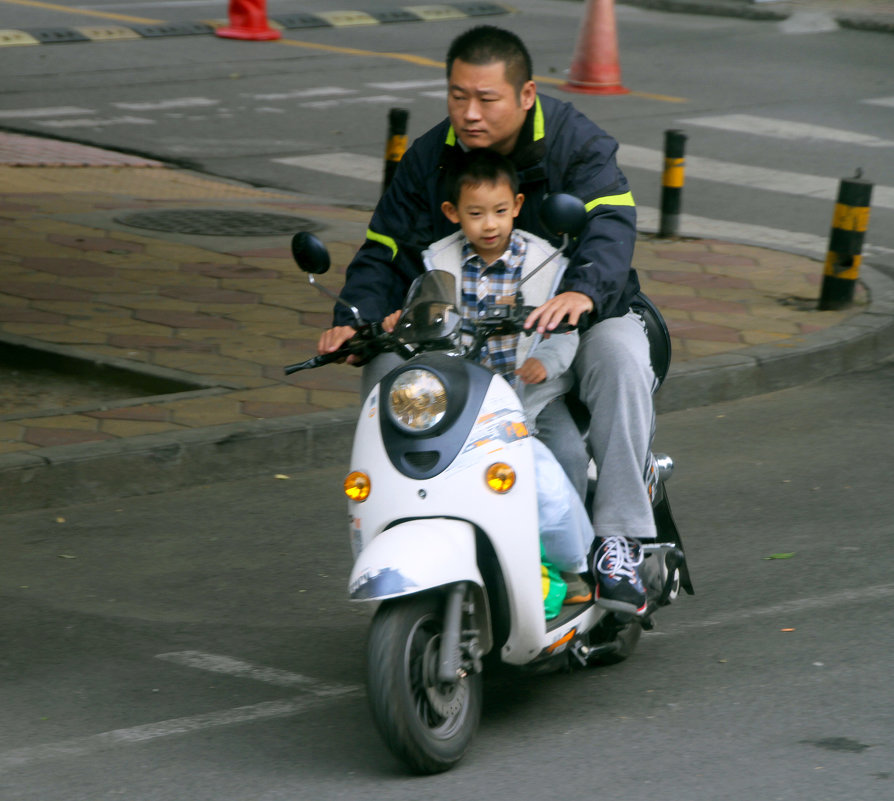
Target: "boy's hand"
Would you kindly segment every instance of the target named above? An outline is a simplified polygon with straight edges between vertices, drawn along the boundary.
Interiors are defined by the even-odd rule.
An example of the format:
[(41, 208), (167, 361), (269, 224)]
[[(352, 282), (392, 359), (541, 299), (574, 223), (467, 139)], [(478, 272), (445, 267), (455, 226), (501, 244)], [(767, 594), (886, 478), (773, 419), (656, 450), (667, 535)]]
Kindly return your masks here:
[(543, 382), (547, 377), (547, 372), (542, 363), (538, 359), (531, 357), (524, 362), (521, 368), (518, 369), (514, 372), (519, 376), (520, 380), (526, 384), (534, 384)]
[(382, 324), (383, 329), (387, 332), (392, 332), (401, 314), (401, 310), (398, 310), (385, 317)]
[(524, 329), (530, 328), (536, 325), (537, 332), (543, 334), (551, 331), (566, 318), (569, 325), (576, 325), (582, 314), (592, 311), (594, 307), (592, 299), (584, 293), (569, 291), (557, 295), (533, 311), (524, 322)]

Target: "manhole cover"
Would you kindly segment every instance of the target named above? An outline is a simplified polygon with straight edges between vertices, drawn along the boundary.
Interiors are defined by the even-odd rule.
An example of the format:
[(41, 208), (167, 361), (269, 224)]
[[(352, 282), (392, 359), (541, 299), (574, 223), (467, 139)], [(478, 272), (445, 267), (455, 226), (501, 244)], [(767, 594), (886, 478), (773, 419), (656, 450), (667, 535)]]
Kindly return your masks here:
[(206, 209), (178, 210), (170, 210), (133, 213), (116, 217), (115, 221), (128, 226), (170, 233), (211, 236), (269, 236), (319, 230), (324, 226), (310, 219), (289, 215), (259, 212)]

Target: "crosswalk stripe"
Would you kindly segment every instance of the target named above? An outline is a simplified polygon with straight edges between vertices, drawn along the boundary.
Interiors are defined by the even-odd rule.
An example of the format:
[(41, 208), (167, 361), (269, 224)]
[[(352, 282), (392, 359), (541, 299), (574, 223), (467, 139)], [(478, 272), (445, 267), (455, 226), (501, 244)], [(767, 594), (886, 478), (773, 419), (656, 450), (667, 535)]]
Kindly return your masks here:
[(717, 129), (776, 138), (802, 141), (810, 139), (872, 147), (894, 147), (894, 141), (846, 130), (817, 125), (795, 122), (744, 114), (729, 114), (724, 115), (688, 118), (678, 121), (687, 124)]
[[(713, 238), (728, 241), (756, 244), (767, 248), (799, 252), (813, 256), (824, 256), (828, 248), (828, 238), (806, 233), (789, 231), (770, 227), (709, 218), (684, 213), (680, 217), (680, 234), (684, 236), (692, 236), (700, 238)], [(660, 213), (657, 208), (637, 205), (637, 228), (644, 231), (656, 231), (659, 226)]]
[(181, 98), (173, 98), (155, 101), (139, 102), (115, 102), (111, 104), (118, 108), (135, 111), (147, 111), (158, 110), (162, 111), (171, 109), (205, 107), (214, 106), (220, 104), (220, 100), (201, 97), (183, 97)]
[[(830, 200), (834, 200), (837, 195), (838, 179), (727, 162), (704, 157), (686, 155), (685, 172), (686, 178), (694, 178), (765, 191)], [(635, 168), (658, 172), (663, 171), (664, 157), (662, 151), (622, 143), (618, 152), (618, 161), (622, 168)], [(876, 184), (872, 191), (872, 208), (894, 209), (894, 188)]]
[(372, 182), (381, 183), (384, 175), (384, 160), (359, 154), (341, 152), (331, 153), (289, 157), (274, 159), (276, 163)]
[(0, 110), (0, 119), (13, 119), (17, 118), (26, 119), (33, 119), (80, 114), (80, 115), (96, 113), (91, 109), (87, 109), (79, 107), (65, 106), (67, 107), (54, 107)]

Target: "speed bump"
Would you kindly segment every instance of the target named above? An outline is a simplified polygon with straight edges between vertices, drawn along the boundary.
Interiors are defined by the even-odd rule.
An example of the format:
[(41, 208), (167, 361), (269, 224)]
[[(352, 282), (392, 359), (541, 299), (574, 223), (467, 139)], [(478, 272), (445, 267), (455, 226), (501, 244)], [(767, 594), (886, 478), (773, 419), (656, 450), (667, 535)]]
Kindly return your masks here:
[(35, 45), (41, 43), (35, 38), (25, 31), (10, 29), (0, 29), (0, 46), (10, 46)]

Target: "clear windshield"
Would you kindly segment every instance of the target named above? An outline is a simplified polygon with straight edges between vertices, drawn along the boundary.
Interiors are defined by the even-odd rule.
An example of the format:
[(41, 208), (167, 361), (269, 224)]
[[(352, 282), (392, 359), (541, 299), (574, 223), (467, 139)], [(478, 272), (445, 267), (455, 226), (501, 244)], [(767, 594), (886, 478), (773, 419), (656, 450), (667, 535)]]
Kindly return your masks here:
[(406, 344), (414, 344), (441, 347), (450, 347), (458, 342), (462, 321), (461, 315), (456, 307), (456, 283), (453, 275), (444, 271), (434, 270), (424, 273), (415, 279), (409, 290), (404, 308), (395, 329), (399, 341)]

